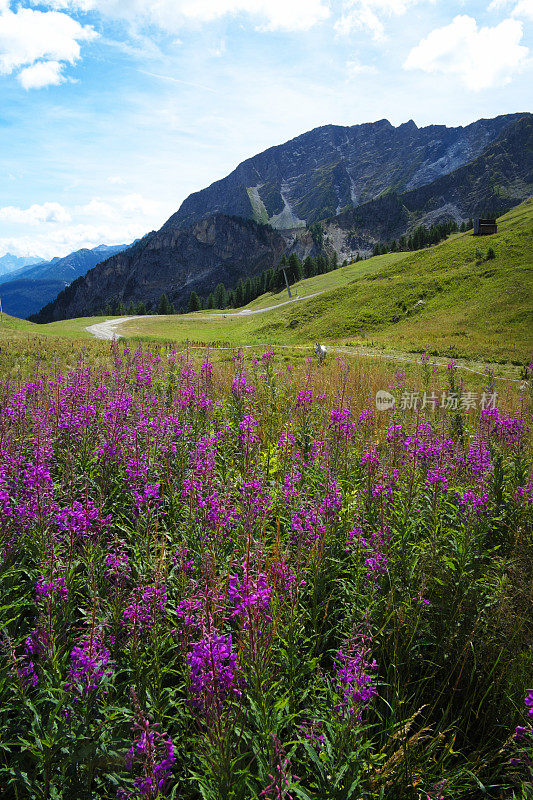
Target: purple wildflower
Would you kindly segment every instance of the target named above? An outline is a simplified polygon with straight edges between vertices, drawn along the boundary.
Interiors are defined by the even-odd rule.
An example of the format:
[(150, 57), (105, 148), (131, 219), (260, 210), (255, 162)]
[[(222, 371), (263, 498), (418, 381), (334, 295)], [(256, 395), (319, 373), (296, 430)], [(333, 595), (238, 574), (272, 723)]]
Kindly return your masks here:
[(240, 696), (241, 692), (238, 687), (236, 674), (237, 666), (237, 658), (232, 649), (232, 635), (225, 636), (214, 631), (206, 634), (200, 641), (193, 643), (187, 657), (191, 678), (189, 689), (191, 697), (191, 704), (198, 709), (204, 709), (216, 706), (220, 711), (226, 698), (232, 695)]

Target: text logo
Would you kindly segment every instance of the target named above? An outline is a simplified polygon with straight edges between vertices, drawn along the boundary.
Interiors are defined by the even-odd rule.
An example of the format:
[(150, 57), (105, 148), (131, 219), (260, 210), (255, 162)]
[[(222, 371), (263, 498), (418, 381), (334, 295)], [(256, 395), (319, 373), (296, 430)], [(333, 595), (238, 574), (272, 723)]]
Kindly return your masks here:
[(394, 408), (395, 404), (395, 399), (393, 395), (388, 392), (384, 390), (379, 390), (376, 394), (376, 406), (377, 410), (382, 411), (386, 411)]

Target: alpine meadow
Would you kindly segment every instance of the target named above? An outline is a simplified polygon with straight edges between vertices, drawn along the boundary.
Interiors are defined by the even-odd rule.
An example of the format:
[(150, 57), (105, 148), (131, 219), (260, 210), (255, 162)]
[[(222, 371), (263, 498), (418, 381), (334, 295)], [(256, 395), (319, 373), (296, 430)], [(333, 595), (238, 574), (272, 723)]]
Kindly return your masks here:
[(433, 0), (209, 0), (192, 4), (183, 0), (0, 0), (0, 751), (0, 797), (4, 800), (533, 800), (533, 115), (531, 111), (533, 15), (529, 0)]

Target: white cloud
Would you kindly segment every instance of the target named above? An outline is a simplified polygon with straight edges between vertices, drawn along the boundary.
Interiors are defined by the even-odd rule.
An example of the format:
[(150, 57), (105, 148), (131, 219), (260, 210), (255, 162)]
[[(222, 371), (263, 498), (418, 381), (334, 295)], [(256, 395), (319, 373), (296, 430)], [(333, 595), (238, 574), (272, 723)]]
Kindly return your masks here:
[(523, 17), (533, 21), (533, 0), (519, 0), (516, 4), (516, 0), (493, 0), (489, 5), (489, 11), (497, 11), (501, 9), (506, 8), (514, 4), (514, 7), (511, 12), (511, 16), (516, 17)]
[(383, 18), (388, 18), (405, 14), (410, 6), (414, 5), (422, 0), (344, 0), (342, 17), (335, 23), (335, 30), (342, 35), (347, 35), (356, 30), (363, 30), (371, 33), (375, 41), (382, 41), (386, 38)]
[(458, 76), (467, 88), (475, 91), (510, 82), (513, 73), (519, 70), (528, 56), (528, 48), (519, 44), (523, 36), (522, 23), (514, 19), (507, 19), (494, 27), (478, 27), (475, 19), (466, 15), (458, 15), (449, 25), (434, 30), (415, 47), (410, 52), (404, 64), (404, 69), (418, 69), (433, 74), (439, 73)]
[(350, 77), (355, 77), (362, 74), (375, 74), (379, 71), (374, 66), (362, 64), (356, 59), (347, 62), (346, 67), (347, 72)]
[[(180, 30), (186, 22), (200, 23), (213, 21), (229, 15), (247, 14), (257, 19), (259, 28), (263, 30), (285, 30), (289, 31), (306, 30), (329, 17), (330, 12), (328, 0), (127, 0), (48, 0), (47, 5), (55, 9), (75, 9), (81, 11), (97, 11), (106, 16), (136, 24), (153, 24), (164, 30), (175, 32)], [(34, 5), (41, 5), (44, 0), (32, 0)]]
[(18, 255), (39, 253), (44, 258), (62, 256), (84, 247), (91, 248), (101, 244), (129, 243), (155, 228), (159, 228), (175, 208), (137, 193), (92, 198), (88, 203), (67, 209), (57, 202), (49, 202), (23, 209), (10, 206), (0, 208), (0, 254), (8, 252)]
[(9, 11), (9, 3), (4, 2), (0, 7), (0, 74), (10, 74), (23, 68), (17, 77), (25, 88), (41, 88), (48, 85), (57, 85), (64, 80), (61, 71), (65, 64), (74, 64), (80, 57), (80, 42), (87, 42), (96, 38), (97, 34), (90, 26), (83, 26), (66, 14), (55, 11), (41, 11), (19, 7), (16, 12)]
[(62, 205), (56, 202), (47, 202), (41, 205), (35, 204), (26, 209), (10, 206), (0, 207), (0, 221), (9, 223), (33, 225), (45, 223), (67, 223), (71, 221), (71, 215)]
[(523, 17), (533, 22), (533, 0), (520, 0), (513, 10), (511, 15), (514, 17)]
[(65, 81), (62, 71), (63, 65), (57, 61), (39, 61), (29, 67), (24, 68), (17, 76), (18, 80), (26, 90), (34, 88), (42, 88), (51, 85), (58, 85)]

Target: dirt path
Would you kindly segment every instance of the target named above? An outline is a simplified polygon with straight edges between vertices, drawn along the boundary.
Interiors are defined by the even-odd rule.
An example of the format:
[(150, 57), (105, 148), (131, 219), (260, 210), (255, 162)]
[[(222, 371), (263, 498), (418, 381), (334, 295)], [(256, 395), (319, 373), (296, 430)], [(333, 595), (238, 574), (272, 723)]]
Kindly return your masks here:
[(241, 311), (236, 314), (231, 314), (225, 316), (255, 315), (276, 309), (282, 306), (293, 303), (299, 300), (307, 300), (318, 295), (322, 294), (324, 290), (322, 290), (317, 292), (303, 296), (297, 296), (281, 303), (271, 306), (255, 310), (245, 309)]
[(109, 320), (91, 325), (86, 327), (85, 330), (96, 338), (102, 340), (114, 340), (120, 338), (120, 334), (116, 332), (117, 327), (126, 321), (130, 321), (141, 318), (140, 316), (127, 316), (125, 317)]
[[(96, 338), (102, 340), (114, 340), (122, 337), (116, 330), (122, 323), (139, 319), (145, 317), (137, 316), (128, 316), (98, 323), (86, 327), (85, 330)], [(214, 317), (231, 317), (250, 316), (264, 313), (295, 302), (299, 300), (306, 300), (316, 296), (324, 292), (320, 291), (304, 296), (297, 296), (281, 303), (271, 306), (254, 310), (250, 309), (245, 309), (237, 313), (223, 314), (213, 314), (206, 317), (198, 317), (195, 319), (211, 319)], [(162, 315), (150, 315), (150, 318)]]

